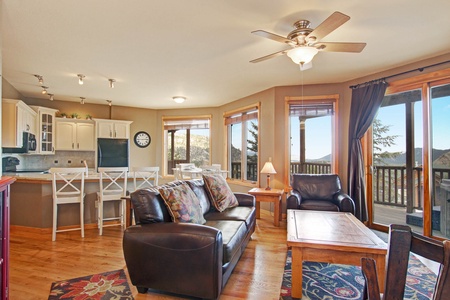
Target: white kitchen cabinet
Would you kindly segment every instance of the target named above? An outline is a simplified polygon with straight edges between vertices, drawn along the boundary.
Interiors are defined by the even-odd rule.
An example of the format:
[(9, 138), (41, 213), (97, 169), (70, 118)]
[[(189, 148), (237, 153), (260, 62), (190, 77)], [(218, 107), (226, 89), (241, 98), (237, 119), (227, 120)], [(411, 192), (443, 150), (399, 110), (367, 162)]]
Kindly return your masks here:
[(59, 110), (44, 107), (36, 106), (31, 106), (32, 109), (37, 112), (37, 133), (36, 137), (37, 143), (37, 148), (36, 153), (41, 154), (54, 154), (55, 148), (54, 141), (55, 143), (55, 113)]
[(110, 120), (102, 119), (95, 119), (97, 130), (97, 138), (129, 138), (130, 134), (130, 125), (133, 121)]
[(94, 122), (89, 120), (83, 120), (60, 118), (56, 118), (56, 129), (55, 150), (66, 150), (89, 151), (95, 151), (95, 133)]
[(37, 113), (22, 101), (13, 99), (3, 99), (2, 104), (2, 147), (23, 147), (23, 132), (28, 132), (36, 134), (36, 119)]

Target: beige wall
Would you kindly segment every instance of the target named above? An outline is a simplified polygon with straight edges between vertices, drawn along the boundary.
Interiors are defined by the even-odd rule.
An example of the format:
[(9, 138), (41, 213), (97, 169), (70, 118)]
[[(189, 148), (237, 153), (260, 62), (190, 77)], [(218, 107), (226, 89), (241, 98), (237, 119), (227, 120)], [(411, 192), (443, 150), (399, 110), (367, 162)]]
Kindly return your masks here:
[[(38, 99), (24, 99), (10, 84), (3, 80), (3, 98), (20, 98), (30, 105), (39, 105), (56, 108), (63, 112), (69, 113), (76, 112), (82, 116), (87, 113), (91, 114), (94, 118), (110, 118), (122, 120), (131, 120), (131, 137), (139, 130), (148, 131), (152, 137), (152, 144), (147, 148), (141, 149), (131, 144), (131, 165), (156, 165), (162, 167), (162, 146), (163, 141), (162, 128), (162, 116), (181, 116), (212, 115), (212, 163), (226, 164), (226, 134), (223, 124), (223, 113), (257, 103), (261, 103), (260, 124), (260, 162), (261, 166), (271, 156), (277, 173), (273, 183), (276, 188), (283, 188), (285, 169), (285, 127), (284, 105), (286, 96), (305, 96), (339, 94), (339, 112), (338, 135), (339, 151), (338, 155), (339, 165), (339, 171), (345, 191), (347, 186), (348, 124), (351, 100), (351, 85), (389, 76), (394, 74), (445, 61), (450, 60), (450, 53), (441, 56), (413, 63), (342, 83), (299, 86), (290, 86), (274, 87), (234, 101), (219, 107), (200, 108), (169, 110), (156, 110), (114, 106), (109, 111), (109, 106), (89, 104), (82, 105), (76, 102), (53, 101)], [(248, 190), (250, 186), (232, 185), (233, 190), (244, 191)], [(443, 65), (435, 68), (426, 69), (424, 73), (446, 68), (450, 65)], [(411, 74), (395, 77), (390, 81), (413, 76), (420, 73), (416, 72)], [(263, 177), (260, 185), (265, 186)], [(308, 71), (304, 71), (306, 77)]]

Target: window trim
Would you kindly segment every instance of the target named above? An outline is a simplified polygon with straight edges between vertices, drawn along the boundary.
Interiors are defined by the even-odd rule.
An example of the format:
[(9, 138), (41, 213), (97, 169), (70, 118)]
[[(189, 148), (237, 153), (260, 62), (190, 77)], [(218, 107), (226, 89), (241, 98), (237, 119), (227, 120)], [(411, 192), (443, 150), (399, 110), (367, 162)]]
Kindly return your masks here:
[[(333, 133), (332, 138), (332, 158), (331, 167), (333, 173), (338, 173), (339, 167), (339, 148), (336, 142), (338, 138), (340, 118), (339, 113), (339, 94), (330, 94), (328, 95), (306, 96), (289, 96), (285, 97), (285, 145), (290, 145), (290, 138), (291, 134), (290, 127), (290, 105), (301, 104), (305, 103), (310, 104), (322, 104), (324, 101), (333, 103), (334, 113), (332, 116)], [(286, 166), (284, 174), (284, 187), (285, 191), (289, 191), (291, 189), (290, 182), (290, 147), (286, 146), (284, 155), (285, 157), (285, 166)]]
[(167, 152), (168, 146), (168, 138), (165, 132), (165, 122), (169, 121), (192, 120), (208, 120), (209, 124), (209, 164), (211, 164), (212, 150), (212, 141), (211, 137), (212, 133), (212, 115), (197, 115), (175, 116), (162, 116), (161, 121), (161, 130), (163, 139), (162, 148), (162, 172), (163, 176), (174, 177), (174, 175), (168, 173), (168, 159), (167, 155), (168, 151)]
[[(257, 117), (256, 117), (258, 124), (258, 141), (257, 164), (257, 168), (259, 171), (260, 161), (260, 144), (261, 129), (260, 114), (261, 116), (260, 108), (261, 104), (258, 101), (257, 103), (229, 111), (224, 112), (223, 115), (224, 128), (226, 139), (226, 163), (227, 169), (230, 165), (230, 153), (231, 137), (229, 124), (230, 125), (234, 123), (226, 120), (232, 117), (232, 116), (246, 112), (256, 111)], [(238, 184), (249, 185), (253, 186), (259, 184), (260, 175), (258, 170), (257, 174), (257, 181), (246, 180), (242, 179), (235, 179), (231, 177), (231, 168), (230, 171), (230, 176), (228, 176), (228, 180), (234, 184)], [(244, 118), (239, 122), (234, 122), (243, 124), (248, 119)]]

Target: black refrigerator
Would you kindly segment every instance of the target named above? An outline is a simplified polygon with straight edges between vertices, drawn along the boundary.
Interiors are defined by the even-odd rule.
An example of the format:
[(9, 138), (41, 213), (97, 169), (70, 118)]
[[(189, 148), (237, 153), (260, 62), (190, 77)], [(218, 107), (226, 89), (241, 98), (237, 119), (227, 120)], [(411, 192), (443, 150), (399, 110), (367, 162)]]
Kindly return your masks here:
[(98, 138), (97, 143), (97, 163), (98, 167), (129, 167), (129, 139), (116, 139), (102, 138)]

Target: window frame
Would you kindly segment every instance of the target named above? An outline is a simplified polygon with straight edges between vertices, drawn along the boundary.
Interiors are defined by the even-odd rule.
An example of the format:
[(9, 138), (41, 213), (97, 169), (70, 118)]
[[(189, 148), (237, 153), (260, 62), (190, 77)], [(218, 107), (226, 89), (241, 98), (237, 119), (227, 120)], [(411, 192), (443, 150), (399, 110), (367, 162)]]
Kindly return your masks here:
[(290, 181), (290, 168), (291, 150), (290, 143), (291, 134), (290, 113), (290, 105), (313, 104), (322, 104), (325, 102), (333, 104), (334, 113), (331, 117), (332, 131), (331, 144), (332, 142), (331, 165), (331, 173), (338, 173), (339, 167), (339, 148), (337, 144), (339, 129), (339, 94), (332, 94), (328, 95), (306, 96), (289, 96), (285, 97), (285, 164), (284, 181), (285, 190), (291, 190)]
[(209, 129), (208, 127), (209, 135), (209, 164), (211, 164), (212, 148), (211, 130), (212, 120), (212, 115), (189, 115), (187, 116), (162, 116), (161, 122), (162, 126), (162, 135), (163, 139), (162, 148), (162, 160), (163, 164), (162, 168), (163, 176), (169, 176), (174, 177), (174, 174), (169, 174), (168, 163), (168, 134), (166, 134), (165, 123), (171, 121), (180, 121), (187, 120), (185, 121), (202, 120), (207, 120), (209, 124)]
[[(260, 168), (260, 138), (261, 134), (260, 111), (260, 102), (257, 103), (229, 111), (223, 113), (224, 125), (226, 136), (226, 165), (230, 172), (228, 180), (234, 183), (238, 183), (246, 185), (251, 184), (249, 185), (255, 186), (259, 182), (260, 176), (259, 172)], [(257, 176), (256, 180), (249, 180), (245, 179), (247, 169), (245, 165), (241, 170), (241, 179), (232, 178), (231, 157), (231, 148), (232, 142), (231, 127), (230, 125), (234, 124), (242, 124), (241, 135), (242, 148), (247, 147), (247, 140), (245, 137), (244, 133), (248, 132), (247, 121), (251, 120), (256, 118), (247, 119), (245, 118), (241, 118), (240, 122), (235, 122), (231, 123), (230, 118), (237, 115), (250, 112), (254, 112), (257, 114), (256, 119), (258, 123), (258, 137), (257, 142), (258, 146), (257, 157)], [(241, 160), (246, 161), (248, 160), (243, 160), (245, 151), (241, 151)]]

